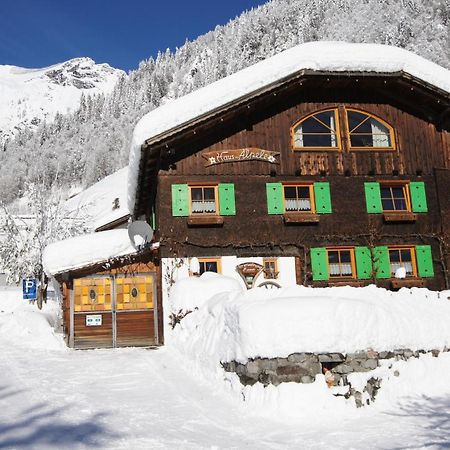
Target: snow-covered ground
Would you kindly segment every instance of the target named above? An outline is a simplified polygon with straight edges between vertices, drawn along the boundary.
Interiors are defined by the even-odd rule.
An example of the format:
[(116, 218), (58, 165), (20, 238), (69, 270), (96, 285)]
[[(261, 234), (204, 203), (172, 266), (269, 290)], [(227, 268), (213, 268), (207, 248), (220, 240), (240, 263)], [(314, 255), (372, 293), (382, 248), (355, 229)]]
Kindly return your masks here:
[[(53, 303), (44, 306), (42, 311), (22, 300), (18, 291), (0, 291), (0, 449), (70, 449), (74, 448), (139, 449), (297, 449), (335, 448), (346, 449), (448, 448), (450, 441), (450, 353), (443, 353), (437, 358), (427, 355), (408, 361), (396, 361), (390, 371), (398, 370), (400, 374), (386, 379), (375, 403), (369, 407), (357, 409), (349, 402), (331, 395), (321, 376), (311, 385), (287, 383), (277, 387), (256, 386), (242, 390), (232, 376), (193, 357), (192, 348), (183, 344), (191, 327), (177, 327), (173, 334), (167, 329), (168, 345), (158, 350), (132, 349), (73, 351), (66, 348), (59, 334), (52, 331), (57, 319), (57, 306)], [(209, 301), (204, 294), (203, 305), (185, 318), (192, 323), (204, 317), (203, 307), (219, 313), (217, 298)], [(206, 343), (209, 335), (202, 333)]]

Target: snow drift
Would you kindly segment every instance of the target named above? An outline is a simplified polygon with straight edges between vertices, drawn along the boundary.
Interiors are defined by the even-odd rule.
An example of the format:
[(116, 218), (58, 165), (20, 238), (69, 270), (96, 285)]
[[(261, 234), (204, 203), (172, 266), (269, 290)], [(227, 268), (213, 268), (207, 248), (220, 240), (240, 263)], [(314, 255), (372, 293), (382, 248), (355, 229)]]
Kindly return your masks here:
[[(234, 360), (243, 363), (252, 358), (263, 357), (285, 357), (294, 352), (335, 352), (346, 353), (369, 349), (380, 351), (407, 348), (415, 350), (441, 349), (450, 346), (450, 308), (449, 293), (438, 293), (423, 289), (404, 289), (396, 293), (372, 285), (364, 288), (341, 287), (337, 288), (310, 288), (299, 286), (270, 291), (259, 288), (244, 292), (233, 289), (227, 293), (223, 291), (224, 278), (216, 275), (218, 287), (212, 288), (212, 278), (183, 280), (182, 288), (172, 291), (172, 307), (181, 309), (187, 305), (193, 310), (192, 298), (199, 292), (198, 309), (183, 319), (177, 336), (192, 354), (207, 355), (218, 363)], [(213, 296), (208, 300), (203, 300), (207, 291)]]

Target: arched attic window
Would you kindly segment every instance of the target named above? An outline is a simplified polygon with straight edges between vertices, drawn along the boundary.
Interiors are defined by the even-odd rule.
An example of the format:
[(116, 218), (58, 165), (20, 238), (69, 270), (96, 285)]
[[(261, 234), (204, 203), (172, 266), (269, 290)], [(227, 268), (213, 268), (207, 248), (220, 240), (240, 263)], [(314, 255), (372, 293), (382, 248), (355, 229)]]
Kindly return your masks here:
[(349, 144), (349, 150), (368, 150), (372, 149), (387, 150), (395, 150), (395, 139), (394, 130), (391, 126), (381, 119), (370, 114), (359, 110), (346, 108), (346, 116), (348, 140)]
[(295, 123), (291, 129), (292, 145), (294, 150), (340, 150), (341, 146), (339, 130), (338, 113), (336, 108), (316, 112), (305, 117)]

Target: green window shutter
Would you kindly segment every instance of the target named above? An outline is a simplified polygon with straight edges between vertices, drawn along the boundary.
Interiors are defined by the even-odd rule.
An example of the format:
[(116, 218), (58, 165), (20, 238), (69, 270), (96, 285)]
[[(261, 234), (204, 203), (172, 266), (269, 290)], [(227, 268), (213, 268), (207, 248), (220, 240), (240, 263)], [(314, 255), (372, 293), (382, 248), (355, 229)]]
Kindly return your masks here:
[(172, 184), (172, 215), (175, 217), (185, 217), (189, 215), (189, 189), (187, 184)]
[(284, 214), (283, 188), (282, 183), (266, 183), (267, 202), (268, 214)]
[(432, 253), (430, 245), (417, 245), (416, 248), (416, 254), (418, 273), (419, 277), (434, 277), (434, 271)]
[(230, 215), (236, 215), (235, 198), (235, 192), (233, 183), (222, 183), (218, 185), (219, 204), (220, 214), (224, 216)]
[(321, 281), (329, 279), (328, 260), (327, 252), (326, 248), (311, 248), (310, 252), (313, 278), (314, 281)]
[(332, 213), (331, 197), (330, 190), (330, 186), (328, 182), (314, 182), (314, 191), (316, 211), (319, 214), (325, 214)]
[(382, 246), (378, 247), (375, 247), (374, 252), (374, 260), (375, 274), (376, 278), (380, 279), (384, 279), (391, 278), (390, 263), (388, 247), (386, 246)]
[(366, 201), (367, 213), (382, 213), (383, 211), (381, 199), (380, 184), (377, 182), (365, 182), (364, 184)]
[(413, 212), (428, 212), (426, 195), (425, 186), (425, 182), (411, 182), (409, 186), (410, 188), (411, 204)]
[(357, 279), (370, 279), (372, 276), (372, 258), (370, 249), (367, 247), (355, 247), (355, 254), (357, 273)]

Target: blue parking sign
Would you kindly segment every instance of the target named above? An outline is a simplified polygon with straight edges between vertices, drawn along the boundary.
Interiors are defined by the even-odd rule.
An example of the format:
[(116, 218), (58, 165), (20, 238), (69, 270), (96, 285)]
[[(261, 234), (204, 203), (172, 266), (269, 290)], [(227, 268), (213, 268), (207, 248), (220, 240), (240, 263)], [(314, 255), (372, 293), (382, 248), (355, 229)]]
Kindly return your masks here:
[(37, 279), (33, 278), (25, 278), (27, 279), (23, 279), (23, 299), (26, 300), (35, 300), (37, 297)]

